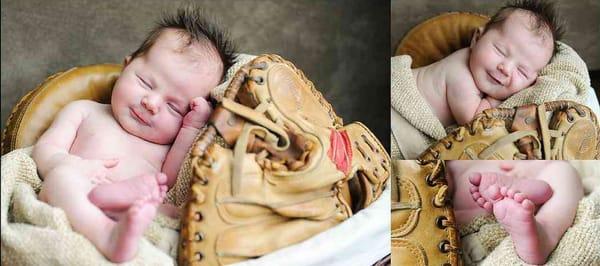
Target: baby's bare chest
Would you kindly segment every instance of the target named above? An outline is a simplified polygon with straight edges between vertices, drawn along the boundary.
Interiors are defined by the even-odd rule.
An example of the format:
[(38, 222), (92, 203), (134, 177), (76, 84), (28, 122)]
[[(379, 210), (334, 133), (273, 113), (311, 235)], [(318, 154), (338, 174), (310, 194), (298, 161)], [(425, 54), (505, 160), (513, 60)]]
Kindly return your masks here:
[(143, 174), (160, 172), (162, 164), (168, 150), (158, 145), (143, 140), (131, 135), (121, 128), (117, 121), (105, 110), (99, 110), (98, 112), (94, 112), (85, 119), (81, 124), (70, 150), (70, 153), (81, 157), (85, 159), (118, 159), (119, 162), (117, 166), (109, 170), (113, 177), (120, 179), (129, 178)]

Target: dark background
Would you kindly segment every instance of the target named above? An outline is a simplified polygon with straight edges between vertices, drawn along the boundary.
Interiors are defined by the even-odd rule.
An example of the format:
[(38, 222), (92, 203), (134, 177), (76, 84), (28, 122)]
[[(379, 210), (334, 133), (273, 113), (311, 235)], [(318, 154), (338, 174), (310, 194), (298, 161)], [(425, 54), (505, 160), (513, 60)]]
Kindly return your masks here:
[(291, 1), (262, 0), (192, 1), (166, 1), (158, 0), (138, 1), (108, 0), (104, 1), (80, 0), (51, 1), (39, 0), (1, 0), (1, 56), (2, 66), (1, 79), (2, 113), (1, 120), (3, 129), (12, 108), (20, 98), (50, 75), (77, 66), (102, 63), (121, 63), (124, 57), (136, 49), (163, 12), (174, 11), (177, 7), (192, 2), (202, 7), (223, 26), (228, 29), (240, 52), (251, 54), (277, 53), (293, 63), (307, 75), (332, 104), (338, 115), (344, 118), (344, 122), (362, 121), (379, 137), (385, 147), (389, 147), (389, 52), (390, 4), (386, 0), (375, 3), (368, 1)]
[[(600, 97), (600, 0), (554, 0), (559, 13), (566, 23), (567, 30), (562, 41), (572, 47), (580, 56), (587, 65), (590, 74), (592, 86), (596, 90), (596, 95)], [(427, 19), (446, 12), (459, 11), (473, 12), (491, 16), (508, 1), (501, 0), (493, 1), (469, 0), (451, 0), (447, 1), (429, 0), (417, 1), (391, 0), (390, 52), (392, 57), (396, 47), (404, 35), (413, 27)]]

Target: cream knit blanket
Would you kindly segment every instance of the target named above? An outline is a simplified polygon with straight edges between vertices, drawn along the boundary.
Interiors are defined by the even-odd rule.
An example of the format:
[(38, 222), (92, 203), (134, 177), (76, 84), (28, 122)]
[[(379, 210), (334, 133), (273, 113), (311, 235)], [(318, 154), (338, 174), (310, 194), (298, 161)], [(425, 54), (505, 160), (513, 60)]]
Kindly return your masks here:
[[(547, 265), (600, 265), (600, 161), (571, 161), (570, 163), (577, 169), (582, 179), (586, 196), (580, 201), (573, 225), (565, 233), (557, 246), (548, 259)], [(460, 230), (461, 242), (463, 249), (463, 257), (467, 265), (488, 265), (492, 266), (503, 265), (509, 266), (518, 265), (527, 265), (517, 255), (510, 237), (492, 215), (474, 219), (471, 223)], [(556, 215), (561, 215), (558, 209)]]
[[(545, 102), (557, 100), (570, 100), (580, 103), (585, 103), (590, 85), (589, 73), (584, 62), (574, 50), (564, 43), (560, 43), (559, 53), (554, 56), (551, 61), (540, 73), (535, 84), (515, 94), (504, 101), (499, 107), (514, 107), (532, 103), (539, 104)], [(391, 96), (392, 118), (394, 112), (407, 122), (402, 130), (421, 132), (416, 136), (411, 136), (409, 142), (413, 143), (417, 142), (431, 144), (447, 135), (444, 128), (418, 90), (410, 68), (412, 60), (407, 54), (391, 58)], [(429, 145), (421, 145), (417, 151), (401, 151), (402, 143), (398, 143), (392, 134), (391, 143), (392, 143), (391, 152), (392, 158), (403, 159), (402, 154), (419, 154)]]

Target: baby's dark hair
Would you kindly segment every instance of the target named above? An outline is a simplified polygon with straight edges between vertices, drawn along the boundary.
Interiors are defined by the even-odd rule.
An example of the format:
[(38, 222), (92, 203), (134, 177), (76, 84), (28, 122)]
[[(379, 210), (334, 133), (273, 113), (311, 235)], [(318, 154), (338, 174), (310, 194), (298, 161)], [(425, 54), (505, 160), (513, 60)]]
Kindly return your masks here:
[(519, 9), (527, 11), (531, 14), (535, 21), (533, 26), (535, 32), (539, 34), (541, 31), (546, 30), (551, 34), (553, 41), (553, 57), (559, 50), (558, 41), (561, 40), (564, 33), (564, 23), (560, 18), (557, 10), (553, 2), (541, 0), (516, 0), (508, 3), (497, 11), (486, 25), (486, 30), (494, 26), (499, 25), (513, 12)]
[(202, 10), (192, 5), (177, 9), (176, 14), (163, 14), (162, 18), (157, 23), (153, 30), (148, 35), (138, 49), (131, 54), (132, 59), (141, 56), (147, 52), (156, 41), (162, 32), (167, 29), (174, 29), (180, 31), (188, 39), (186, 47), (195, 42), (200, 42), (207, 41), (215, 47), (223, 65), (223, 72), (221, 78), (222, 81), (226, 72), (233, 64), (236, 58), (235, 53), (235, 48), (233, 44), (228, 38), (227, 34), (220, 29), (213, 23), (207, 20), (203, 14)]

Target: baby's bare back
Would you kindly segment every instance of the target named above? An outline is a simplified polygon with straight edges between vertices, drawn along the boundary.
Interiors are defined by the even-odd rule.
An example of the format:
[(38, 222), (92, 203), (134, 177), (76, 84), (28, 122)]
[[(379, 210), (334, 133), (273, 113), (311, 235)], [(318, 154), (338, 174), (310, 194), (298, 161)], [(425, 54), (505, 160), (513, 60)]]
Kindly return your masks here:
[(116, 167), (108, 168), (109, 173), (108, 177), (114, 181), (122, 180), (144, 174), (153, 174), (161, 172), (162, 164), (170, 147), (169, 145), (159, 145), (142, 139), (130, 134), (123, 129), (113, 117), (110, 105), (100, 104), (95, 104), (91, 106), (88, 116), (82, 122), (77, 131), (77, 134), (70, 149), (70, 154), (82, 157), (84, 159), (118, 159), (118, 163)]

